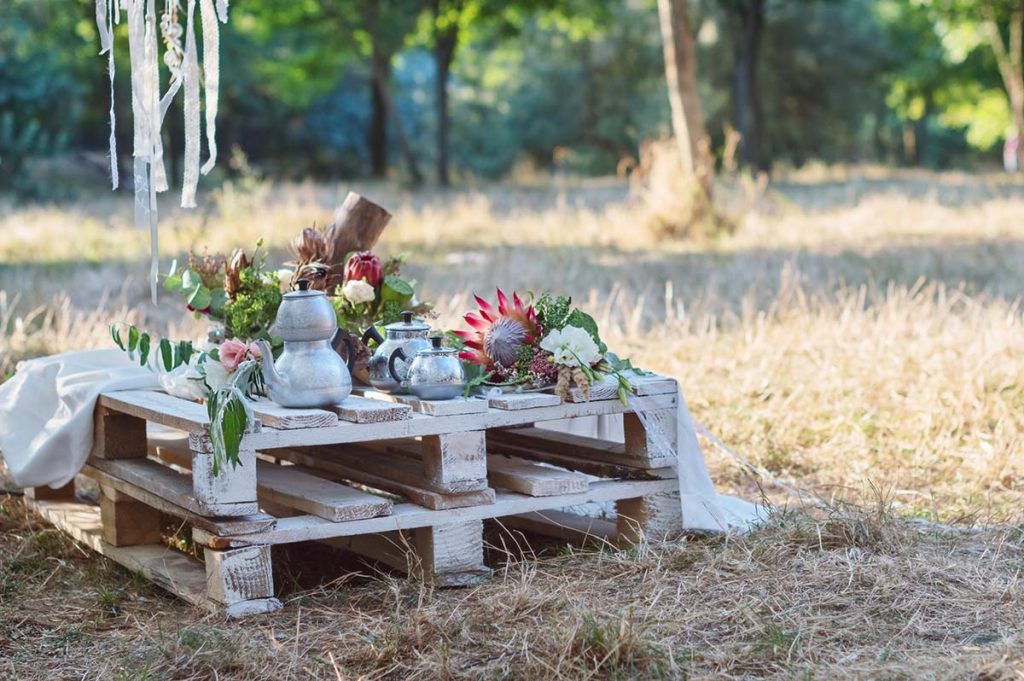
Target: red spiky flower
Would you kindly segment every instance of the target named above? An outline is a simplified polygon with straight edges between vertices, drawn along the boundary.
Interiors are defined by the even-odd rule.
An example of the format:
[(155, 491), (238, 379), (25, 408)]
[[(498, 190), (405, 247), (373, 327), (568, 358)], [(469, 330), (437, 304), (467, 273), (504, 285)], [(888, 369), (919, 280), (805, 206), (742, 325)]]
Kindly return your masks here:
[(513, 293), (511, 302), (499, 288), (497, 294), (498, 304), (496, 308), (479, 296), (474, 296), (480, 310), (468, 313), (463, 317), (472, 330), (454, 332), (464, 340), (466, 348), (459, 356), (466, 361), (492, 369), (512, 367), (516, 361), (519, 348), (523, 345), (536, 343), (541, 331), (533, 306), (524, 304), (518, 293)]

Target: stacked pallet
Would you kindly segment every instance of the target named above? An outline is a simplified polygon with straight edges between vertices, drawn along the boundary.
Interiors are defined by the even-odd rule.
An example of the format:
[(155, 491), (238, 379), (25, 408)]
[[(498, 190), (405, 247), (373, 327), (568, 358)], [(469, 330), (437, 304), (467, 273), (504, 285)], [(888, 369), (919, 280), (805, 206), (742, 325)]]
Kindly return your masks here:
[[(414, 573), (437, 585), (472, 585), (490, 573), (483, 561), (483, 520), (499, 517), (505, 525), (566, 538), (596, 537), (621, 542), (664, 538), (681, 527), (674, 457), (659, 454), (639, 418), (617, 400), (614, 392), (592, 394), (589, 402), (574, 394), (565, 402), (553, 394), (535, 393), (433, 402), (366, 392), (330, 409), (284, 409), (264, 400), (253, 405), (257, 421), (243, 439), (239, 467), (215, 475), (205, 407), (157, 392), (129, 391), (101, 395), (95, 417), (95, 447), (83, 473), (100, 484), (99, 507), (75, 501), (72, 490), (35, 490), (28, 498), (40, 512), (84, 543), (192, 602), (240, 616), (281, 607), (274, 595), (270, 546), (321, 540)], [(626, 442), (618, 444), (536, 428), (537, 423), (574, 417), (624, 413)], [(660, 430), (673, 436), (678, 391), (673, 380), (656, 377), (637, 380), (637, 391)], [(193, 542), (203, 550), (202, 562), (161, 544), (161, 515), (173, 515), (191, 526)], [(618, 517), (614, 523), (574, 516), (562, 509), (595, 502), (615, 502)]]

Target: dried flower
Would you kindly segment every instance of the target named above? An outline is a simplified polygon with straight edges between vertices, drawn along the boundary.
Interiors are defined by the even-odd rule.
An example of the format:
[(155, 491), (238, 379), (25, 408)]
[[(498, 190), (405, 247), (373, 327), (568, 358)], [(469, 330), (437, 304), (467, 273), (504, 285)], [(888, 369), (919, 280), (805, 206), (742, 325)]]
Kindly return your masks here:
[(547, 352), (538, 352), (529, 363), (528, 368), (529, 372), (535, 377), (535, 384), (539, 386), (546, 385), (553, 383), (557, 380), (558, 374), (558, 368), (553, 359), (553, 355)]
[(219, 288), (222, 284), (222, 270), (225, 265), (225, 257), (222, 255), (211, 255), (207, 253), (202, 256), (198, 256), (193, 252), (189, 252), (189, 268), (198, 274), (204, 287), (211, 289)]
[(233, 299), (241, 287), (241, 274), (243, 270), (251, 266), (252, 263), (246, 254), (242, 249), (236, 249), (232, 254), (225, 267), (225, 272), (224, 287), (228, 296)]
[(322, 232), (314, 227), (307, 227), (293, 240), (292, 246), (299, 264), (302, 265), (315, 262), (327, 263), (330, 255), (330, 248)]

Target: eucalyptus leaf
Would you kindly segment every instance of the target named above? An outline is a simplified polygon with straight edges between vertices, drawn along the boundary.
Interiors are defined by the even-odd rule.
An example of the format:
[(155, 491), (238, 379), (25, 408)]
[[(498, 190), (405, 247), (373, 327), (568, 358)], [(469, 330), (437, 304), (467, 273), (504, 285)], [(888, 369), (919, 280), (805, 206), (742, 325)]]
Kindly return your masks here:
[(170, 371), (175, 368), (174, 361), (174, 352), (170, 341), (162, 337), (158, 344), (158, 348), (163, 366), (164, 371)]
[(145, 366), (147, 363), (149, 356), (151, 341), (151, 336), (147, 333), (141, 333), (140, 336), (139, 341), (140, 365)]
[(123, 342), (118, 324), (115, 323), (110, 326), (110, 331), (112, 338), (114, 342), (122, 352), (126, 350), (125, 346)]

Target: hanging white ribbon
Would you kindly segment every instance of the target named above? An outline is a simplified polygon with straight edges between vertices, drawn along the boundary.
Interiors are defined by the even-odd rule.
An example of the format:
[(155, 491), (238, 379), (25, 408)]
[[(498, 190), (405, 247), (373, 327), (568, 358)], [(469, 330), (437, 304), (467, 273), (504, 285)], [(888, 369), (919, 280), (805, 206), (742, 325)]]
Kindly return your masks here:
[(195, 0), (188, 0), (187, 7), (186, 40), (184, 53), (183, 74), (184, 102), (184, 129), (185, 143), (183, 161), (184, 172), (181, 196), (181, 207), (186, 208), (195, 207), (195, 197), (199, 172), (200, 136), (200, 89), (198, 59), (194, 25)]
[[(219, 83), (219, 39), (218, 14), (214, 8), (213, 0), (201, 0), (201, 11), (203, 50), (203, 61), (206, 133), (209, 157), (200, 170), (204, 176), (213, 169), (217, 159), (216, 130), (216, 118), (218, 111)], [(224, 9), (225, 14), (227, 9), (225, 2)]]
[(110, 167), (112, 186), (112, 190), (116, 190), (119, 185), (119, 173), (116, 142), (115, 110), (114, 105), (115, 101), (114, 82), (115, 78), (114, 37), (115, 0), (96, 0), (96, 18), (101, 47), (99, 55), (108, 54), (108, 67), (110, 87), (110, 104), (109, 113), (110, 127), (109, 142)]
[[(156, 304), (157, 280), (159, 274), (157, 193), (169, 188), (163, 158), (162, 124), (171, 103), (179, 91), (184, 90), (185, 141), (181, 206), (194, 207), (200, 167), (201, 127), (200, 91), (205, 89), (207, 141), (210, 156), (201, 169), (202, 174), (208, 174), (216, 162), (217, 154), (215, 121), (218, 108), (219, 84), (219, 29), (216, 23), (227, 21), (228, 0), (199, 0), (203, 35), (203, 83), (200, 82), (200, 69), (195, 29), (196, 0), (187, 0), (186, 41), (184, 51), (176, 41), (181, 29), (176, 22), (178, 0), (166, 0), (164, 39), (172, 38), (168, 48), (175, 56), (165, 58), (172, 73), (166, 94), (160, 97), (159, 68), (159, 39), (156, 0), (96, 0), (95, 10), (102, 54), (107, 54), (111, 86), (110, 124), (110, 143), (112, 186), (116, 189), (119, 184), (115, 130), (114, 85), (114, 24), (119, 23), (122, 8), (127, 12), (131, 66), (133, 137), (134, 212), (136, 228), (149, 229), (151, 242), (150, 281), (152, 299)], [(174, 37), (167, 34), (167, 25), (174, 31)], [(181, 65), (177, 66), (177, 55), (181, 55)]]

